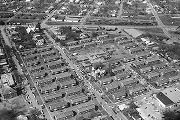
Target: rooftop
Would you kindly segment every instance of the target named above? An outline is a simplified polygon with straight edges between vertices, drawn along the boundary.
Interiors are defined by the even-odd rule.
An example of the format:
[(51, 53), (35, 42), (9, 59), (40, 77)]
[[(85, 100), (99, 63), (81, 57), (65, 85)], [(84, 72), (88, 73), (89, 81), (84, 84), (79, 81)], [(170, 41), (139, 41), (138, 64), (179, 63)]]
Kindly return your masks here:
[(167, 97), (164, 93), (160, 92), (155, 96), (159, 99), (160, 103), (161, 102), (167, 107), (173, 105), (175, 103)]

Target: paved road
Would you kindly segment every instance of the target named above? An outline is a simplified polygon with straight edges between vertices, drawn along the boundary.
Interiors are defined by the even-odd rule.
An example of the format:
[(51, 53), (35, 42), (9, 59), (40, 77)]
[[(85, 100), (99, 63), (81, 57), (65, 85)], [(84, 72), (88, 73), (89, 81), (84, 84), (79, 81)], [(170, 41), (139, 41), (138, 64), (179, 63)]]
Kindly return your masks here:
[(84, 77), (79, 70), (79, 68), (68, 58), (64, 52), (64, 50), (56, 43), (55, 42), (47, 32), (44, 33), (48, 36), (49, 40), (51, 40), (55, 48), (58, 49), (62, 56), (62, 57), (66, 59), (66, 60), (69, 64), (76, 72), (79, 77), (84, 80), (85, 84), (86, 85), (90, 87), (91, 89), (90, 89), (91, 91), (90, 92), (94, 93), (96, 97), (100, 104), (101, 102), (102, 104), (102, 105), (107, 112), (114, 117), (115, 120), (122, 120), (120, 119), (124, 120), (128, 120), (127, 119), (121, 112), (118, 117), (117, 115), (116, 115), (108, 105), (108, 103), (107, 105), (105, 101), (104, 101), (96, 90), (92, 89), (93, 88), (93, 87), (90, 82), (86, 79)]
[[(48, 15), (45, 20), (43, 20), (41, 24), (42, 28), (47, 28), (49, 26), (45, 24), (48, 20), (49, 19), (58, 11), (56, 10), (55, 10), (49, 14)], [(62, 3), (61, 6), (58, 7), (60, 7), (64, 5), (64, 1), (66, 0), (61, 0), (60, 3)], [(57, 4), (59, 4), (58, 2)]]
[(89, 17), (90, 19), (90, 16), (93, 10), (89, 11), (88, 12), (86, 15), (86, 16), (83, 17), (80, 22), (81, 22), (80, 25), (82, 28), (83, 24), (84, 26), (86, 21)]
[(121, 0), (120, 6), (119, 7), (118, 16), (116, 17), (121, 18), (123, 11), (123, 4), (124, 0)]
[[(32, 81), (33, 85), (34, 86), (36, 91), (37, 91), (37, 93), (40, 98), (40, 99), (43, 103), (43, 105), (45, 105), (45, 108), (48, 113), (48, 115), (50, 118), (50, 120), (54, 120), (52, 117), (48, 108), (45, 104), (44, 99), (42, 97), (35, 83), (33, 78), (32, 78), (30, 73), (26, 68), (26, 64), (24, 63), (23, 59), (20, 54), (18, 50), (16, 49), (17, 52), (20, 58), (23, 63), (23, 66), (25, 66), (24, 69), (25, 67), (26, 71), (25, 75), (26, 74), (30, 77), (30, 81)], [(34, 105), (37, 107), (35, 108), (39, 108), (39, 104), (38, 106), (35, 96), (34, 98), (34, 94), (32, 94), (32, 90), (30, 90), (30, 89), (27, 85), (26, 89), (28, 93), (26, 93), (30, 95), (29, 96), (32, 101), (31, 101), (33, 106)]]
[[(31, 74), (27, 69), (27, 74), (28, 74), (36, 90), (38, 95), (43, 103), (43, 104), (45, 107), (46, 111), (47, 111), (49, 116), (51, 120), (54, 120), (50, 113), (50, 112), (44, 101), (44, 100), (41, 95), (35, 83), (33, 77), (32, 79)], [(21, 58), (23, 62), (24, 67), (26, 65), (23, 60), (22, 58)], [(20, 57), (21, 57), (21, 56), (20, 55)]]
[[(39, 106), (33, 93), (32, 92), (32, 91), (29, 86), (26, 86), (27, 95), (29, 95), (30, 100), (32, 103), (31, 102), (32, 106), (33, 106), (41, 110), (40, 106)], [(12, 46), (8, 37), (7, 36), (4, 31), (4, 27), (2, 27), (1, 30), (5, 43), (6, 44), (10, 46)], [(41, 101), (43, 101), (43, 99), (40, 94), (37, 88), (35, 83), (34, 83), (33, 79), (30, 75), (29, 71), (27, 71), (27, 75), (28, 73), (37, 91), (39, 96), (40, 96)], [(18, 66), (17, 65), (19, 72), (23, 74), (21, 67), (20, 67), (18, 62), (16, 58), (13, 57), (15, 61), (16, 64), (17, 62)], [(53, 119), (50, 114), (50, 112), (49, 112), (47, 107), (45, 105), (45, 110), (46, 108), (51, 119), (52, 120), (53, 120)], [(20, 55), (19, 51), (18, 54), (20, 58), (22, 62), (23, 61), (23, 65), (25, 66), (25, 64), (22, 58)], [(15, 50), (18, 51), (17, 49)], [(44, 102), (43, 103), (44, 105)]]
[(163, 32), (170, 38), (171, 38), (171, 36), (167, 30), (166, 31), (166, 26), (164, 25), (159, 17), (157, 12), (155, 10), (153, 6), (150, 1), (151, 0), (147, 0), (148, 6), (151, 8), (152, 12), (155, 17), (157, 22), (158, 22), (158, 25), (161, 29), (162, 27)]
[(45, 24), (48, 20), (49, 19), (56, 13), (56, 10), (54, 11), (48, 15), (46, 19), (42, 21), (41, 26), (43, 28), (49, 27), (47, 26), (49, 25)]
[[(69, 25), (67, 26), (72, 26), (76, 27), (77, 26), (78, 27), (79, 26), (79, 28), (88, 27), (97, 27), (101, 26), (99, 27), (112, 28), (117, 28), (115, 27), (122, 29), (131, 29), (146, 28), (161, 28), (163, 27), (155, 26), (124, 26), (110, 25), (112, 26), (106, 25), (82, 25), (84, 26), (77, 25)], [(62, 25), (45, 25), (45, 28), (52, 28), (52, 26), (59, 27), (64, 26)], [(179, 26), (165, 26), (165, 28), (169, 29), (172, 28), (170, 29), (175, 29)]]

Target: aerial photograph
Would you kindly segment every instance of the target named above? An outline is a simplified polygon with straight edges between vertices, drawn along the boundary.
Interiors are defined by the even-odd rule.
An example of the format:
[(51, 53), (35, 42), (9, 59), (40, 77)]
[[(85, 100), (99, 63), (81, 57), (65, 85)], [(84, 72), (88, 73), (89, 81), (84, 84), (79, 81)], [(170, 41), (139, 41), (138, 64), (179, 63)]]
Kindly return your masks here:
[(180, 120), (180, 0), (0, 0), (0, 120)]

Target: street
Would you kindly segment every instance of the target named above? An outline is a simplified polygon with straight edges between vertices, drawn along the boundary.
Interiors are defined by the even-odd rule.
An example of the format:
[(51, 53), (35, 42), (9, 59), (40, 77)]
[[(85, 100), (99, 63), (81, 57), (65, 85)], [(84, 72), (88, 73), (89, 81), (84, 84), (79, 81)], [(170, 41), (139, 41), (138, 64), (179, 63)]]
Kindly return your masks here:
[[(66, 55), (63, 50), (59, 45), (55, 43), (54, 39), (52, 39), (50, 35), (45, 31), (45, 33), (48, 37), (50, 41), (52, 41), (53, 44), (55, 48), (57, 48), (61, 54), (63, 58), (67, 59), (66, 60), (69, 64), (76, 72), (79, 77), (84, 80), (85, 84), (86, 85), (90, 87), (91, 88), (93, 88), (89, 81), (83, 77), (83, 76), (79, 70), (79, 68), (74, 64), (73, 63)], [(94, 93), (99, 103), (102, 103), (102, 105), (108, 113), (114, 117), (115, 119), (116, 120), (122, 119), (123, 120), (128, 120), (122, 113), (118, 114), (119, 116), (116, 115), (109, 106), (101, 97), (97, 91), (93, 89), (89, 89), (91, 90), (90, 92)]]

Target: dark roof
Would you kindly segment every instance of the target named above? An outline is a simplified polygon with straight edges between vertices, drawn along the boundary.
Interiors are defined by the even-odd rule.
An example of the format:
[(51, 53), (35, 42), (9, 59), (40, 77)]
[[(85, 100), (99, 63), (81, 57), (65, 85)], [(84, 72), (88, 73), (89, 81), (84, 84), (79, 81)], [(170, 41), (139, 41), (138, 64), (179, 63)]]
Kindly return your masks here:
[(167, 107), (173, 105), (175, 103), (172, 101), (165, 95), (161, 92), (159, 92), (156, 97)]

